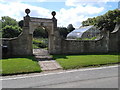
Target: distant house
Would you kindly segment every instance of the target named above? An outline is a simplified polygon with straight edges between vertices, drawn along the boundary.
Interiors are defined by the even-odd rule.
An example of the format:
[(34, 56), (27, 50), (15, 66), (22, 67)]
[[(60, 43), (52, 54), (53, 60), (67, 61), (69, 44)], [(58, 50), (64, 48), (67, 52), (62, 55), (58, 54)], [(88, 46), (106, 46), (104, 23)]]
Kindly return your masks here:
[(74, 39), (81, 38), (81, 39), (85, 38), (89, 38), (96, 37), (100, 35), (100, 30), (95, 27), (96, 26), (90, 25), (92, 26), (86, 26), (78, 28), (80, 29), (75, 29), (75, 30), (71, 32), (67, 35), (67, 39)]

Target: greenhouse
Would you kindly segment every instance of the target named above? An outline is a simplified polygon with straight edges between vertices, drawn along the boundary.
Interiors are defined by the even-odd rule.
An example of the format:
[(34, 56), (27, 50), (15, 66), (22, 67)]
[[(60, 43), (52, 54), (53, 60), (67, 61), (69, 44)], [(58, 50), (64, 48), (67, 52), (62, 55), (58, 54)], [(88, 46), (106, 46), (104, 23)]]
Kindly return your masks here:
[(67, 37), (67, 39), (71, 39), (84, 38), (91, 38), (99, 35), (100, 34), (100, 30), (98, 30), (95, 26), (91, 25), (92, 26), (87, 26), (81, 27), (78, 29), (76, 29), (68, 34)]

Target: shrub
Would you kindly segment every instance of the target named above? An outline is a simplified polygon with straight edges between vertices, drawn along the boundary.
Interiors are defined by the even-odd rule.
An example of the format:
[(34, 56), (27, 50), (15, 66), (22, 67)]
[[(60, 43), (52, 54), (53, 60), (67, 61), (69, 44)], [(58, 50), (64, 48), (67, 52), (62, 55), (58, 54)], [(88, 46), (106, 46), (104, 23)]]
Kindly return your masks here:
[(33, 48), (47, 48), (47, 43), (46, 43), (42, 40), (37, 39), (33, 39)]
[(18, 37), (22, 31), (22, 29), (20, 27), (16, 26), (7, 26), (9, 25), (5, 26), (6, 27), (2, 28), (2, 37), (5, 38), (11, 38)]

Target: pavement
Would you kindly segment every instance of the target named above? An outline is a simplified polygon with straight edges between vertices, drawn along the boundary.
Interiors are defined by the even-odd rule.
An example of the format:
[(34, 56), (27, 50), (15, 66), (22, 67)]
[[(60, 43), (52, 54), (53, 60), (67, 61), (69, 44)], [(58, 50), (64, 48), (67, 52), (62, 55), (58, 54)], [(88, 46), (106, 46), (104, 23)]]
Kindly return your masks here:
[(88, 68), (72, 70), (64, 71), (59, 72), (42, 74), (32, 75), (21, 76), (3, 77), (2, 80), (2, 88), (118, 88), (118, 77), (119, 79), (118, 72), (118, 65), (113, 66), (100, 67), (94, 68)]
[(49, 54), (47, 50), (43, 49), (35, 49), (34, 48), (33, 53), (35, 56), (36, 60), (37, 60), (39, 65), (40, 65), (42, 71), (51, 71), (56, 70), (60, 70), (63, 68), (58, 64), (60, 63), (58, 63), (54, 60), (53, 59)]

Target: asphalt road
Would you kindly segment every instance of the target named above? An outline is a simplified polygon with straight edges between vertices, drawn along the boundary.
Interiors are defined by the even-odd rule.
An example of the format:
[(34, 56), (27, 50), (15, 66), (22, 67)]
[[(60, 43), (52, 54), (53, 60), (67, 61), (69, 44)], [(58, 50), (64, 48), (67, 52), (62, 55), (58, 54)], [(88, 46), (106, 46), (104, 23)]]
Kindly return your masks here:
[(107, 67), (86, 69), (83, 69), (68, 71), (63, 72), (55, 73), (40, 75), (27, 76), (7, 78), (4, 78), (2, 81), (2, 88), (118, 88), (118, 66), (111, 66)]

